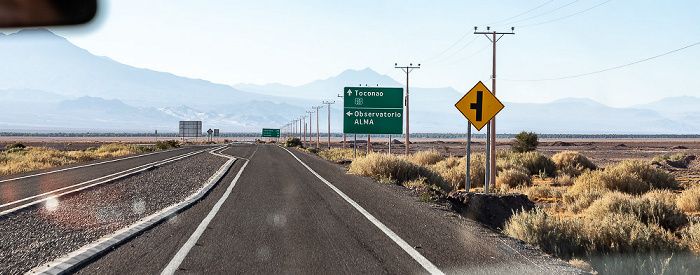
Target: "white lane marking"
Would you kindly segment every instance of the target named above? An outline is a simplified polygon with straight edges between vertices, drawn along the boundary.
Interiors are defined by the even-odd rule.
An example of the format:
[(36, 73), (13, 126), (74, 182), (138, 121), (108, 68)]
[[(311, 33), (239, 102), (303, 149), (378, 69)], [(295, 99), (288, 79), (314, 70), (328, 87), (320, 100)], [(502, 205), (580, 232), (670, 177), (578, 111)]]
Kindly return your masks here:
[[(200, 153), (202, 151), (196, 151), (162, 160), (143, 165), (98, 178), (84, 182), (61, 188), (48, 192), (36, 195), (19, 200), (0, 205), (0, 208), (8, 206), (44, 196), (47, 196), (62, 191), (84, 185), (88, 185), (64, 193), (58, 194), (39, 200), (18, 206), (11, 209), (0, 212), (0, 217), (23, 208), (43, 202), (53, 198), (76, 192), (111, 181), (139, 172), (143, 171), (153, 166), (160, 165), (175, 161)], [(100, 181), (104, 179), (108, 180)]]
[(400, 237), (357, 203), (332, 184), (317, 173), (290, 151), (285, 148), (280, 147), (289, 153), (313, 174), (333, 190), (368, 219), (371, 222), (396, 243), (415, 260), (425, 268), (430, 274), (445, 274), (440, 270), (426, 258)]
[(202, 222), (200, 224), (192, 235), (176, 254), (170, 262), (161, 273), (163, 275), (174, 274), (191, 249), (196, 243), (206, 229), (208, 225), (218, 212), (223, 204), (231, 193), (233, 188), (237, 182), (249, 161), (246, 158), (246, 161), (241, 168), (225, 192)]
[(138, 155), (122, 158), (90, 164), (61, 169), (42, 173), (29, 175), (20, 177), (3, 180), (0, 180), (0, 183), (11, 181), (28, 178), (40, 176), (54, 173), (81, 168), (93, 166), (108, 163), (135, 158), (147, 156), (155, 154), (167, 152), (184, 149), (185, 148), (178, 148), (178, 149), (163, 151), (150, 153), (146, 154)]

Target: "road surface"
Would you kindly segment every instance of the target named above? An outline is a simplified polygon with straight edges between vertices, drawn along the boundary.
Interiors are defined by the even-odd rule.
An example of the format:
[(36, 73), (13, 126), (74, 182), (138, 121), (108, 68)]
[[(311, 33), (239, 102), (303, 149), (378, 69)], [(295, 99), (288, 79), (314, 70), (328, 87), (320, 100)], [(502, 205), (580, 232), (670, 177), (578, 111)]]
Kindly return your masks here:
[(419, 202), (402, 187), (378, 183), (371, 179), (347, 174), (345, 168), (294, 149), (287, 149), (272, 145), (236, 144), (221, 153), (239, 158), (219, 184), (203, 199), (185, 211), (150, 229), (80, 268), (77, 272), (84, 274), (171, 274), (288, 274), (427, 274), (455, 273), (480, 274), (574, 274), (582, 272), (555, 260), (479, 224), (461, 217), (437, 205)]

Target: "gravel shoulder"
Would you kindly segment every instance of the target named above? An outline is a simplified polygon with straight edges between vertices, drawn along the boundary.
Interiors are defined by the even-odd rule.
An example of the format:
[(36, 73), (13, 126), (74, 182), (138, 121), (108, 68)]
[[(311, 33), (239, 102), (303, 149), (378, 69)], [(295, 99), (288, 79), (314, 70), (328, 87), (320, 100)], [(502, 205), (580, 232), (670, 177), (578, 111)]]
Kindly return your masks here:
[(43, 263), (48, 262), (129, 225), (166, 207), (179, 202), (203, 186), (212, 175), (228, 160), (208, 153), (201, 153), (182, 160), (170, 163), (78, 193), (51, 200), (41, 206), (26, 209), (0, 218), (0, 274), (22, 274)]

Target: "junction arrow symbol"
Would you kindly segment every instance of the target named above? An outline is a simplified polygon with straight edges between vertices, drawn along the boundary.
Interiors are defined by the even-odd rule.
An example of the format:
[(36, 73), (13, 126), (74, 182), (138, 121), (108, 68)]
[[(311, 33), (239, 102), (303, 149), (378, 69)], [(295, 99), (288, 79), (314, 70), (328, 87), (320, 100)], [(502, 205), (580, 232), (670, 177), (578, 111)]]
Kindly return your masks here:
[(348, 93), (348, 96), (351, 96), (352, 93), (353, 92), (349, 89), (347, 93)]
[(349, 116), (352, 116), (352, 112), (348, 111), (346, 114)]

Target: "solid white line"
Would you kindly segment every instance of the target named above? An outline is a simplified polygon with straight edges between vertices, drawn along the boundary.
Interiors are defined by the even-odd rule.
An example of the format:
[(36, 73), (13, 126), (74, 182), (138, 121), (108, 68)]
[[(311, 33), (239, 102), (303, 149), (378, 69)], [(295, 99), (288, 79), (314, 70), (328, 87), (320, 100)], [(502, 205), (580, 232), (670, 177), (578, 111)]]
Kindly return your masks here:
[(174, 274), (191, 249), (196, 243), (206, 229), (206, 228), (216, 215), (223, 204), (231, 193), (233, 188), (250, 160), (247, 159), (223, 195), (187, 241), (176, 254), (174, 257), (162, 272), (161, 275)]
[(304, 166), (313, 174), (333, 190), (368, 219), (371, 222), (396, 243), (415, 260), (425, 268), (430, 274), (445, 274), (410, 245), (372, 215), (357, 203), (317, 173), (290, 151), (285, 148), (280, 147), (288, 152), (298, 161)]
[(20, 177), (3, 180), (0, 180), (0, 183), (11, 181), (28, 178), (40, 176), (54, 173), (81, 168), (93, 166), (108, 163), (135, 158), (147, 156), (160, 153), (184, 149), (185, 148), (179, 148), (177, 149), (164, 151), (154, 152), (146, 154), (131, 156), (123, 158), (115, 159), (107, 161), (96, 163), (84, 165), (61, 169), (42, 173), (29, 175)]

